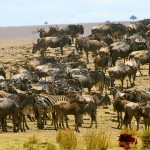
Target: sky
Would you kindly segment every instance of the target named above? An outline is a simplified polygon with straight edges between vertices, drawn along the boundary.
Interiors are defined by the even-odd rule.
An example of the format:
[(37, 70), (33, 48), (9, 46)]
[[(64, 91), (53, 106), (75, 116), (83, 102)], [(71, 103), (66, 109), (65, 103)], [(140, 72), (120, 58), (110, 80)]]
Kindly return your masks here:
[(69, 24), (78, 23), (92, 23), (110, 21), (130, 21), (130, 16), (133, 15), (137, 17), (137, 20), (146, 19), (150, 18), (150, 0), (0, 0), (0, 26), (15, 26), (38, 25), (44, 25), (45, 22), (48, 22), (48, 24), (66, 24), (71, 23)]

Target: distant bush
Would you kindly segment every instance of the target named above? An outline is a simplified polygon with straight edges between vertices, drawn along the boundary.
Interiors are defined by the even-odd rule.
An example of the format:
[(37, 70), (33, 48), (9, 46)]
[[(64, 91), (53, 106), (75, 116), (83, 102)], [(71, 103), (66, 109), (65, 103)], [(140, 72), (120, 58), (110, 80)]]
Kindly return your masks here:
[(86, 150), (107, 150), (109, 148), (109, 144), (110, 140), (108, 136), (103, 132), (99, 131), (95, 130), (97, 131), (92, 130), (94, 131), (89, 131), (87, 132), (89, 133), (85, 134), (84, 139), (86, 143)]
[(67, 150), (76, 150), (77, 148), (77, 136), (74, 131), (70, 130), (58, 130), (58, 131), (57, 135), (56, 140), (59, 144), (60, 145), (60, 149)]

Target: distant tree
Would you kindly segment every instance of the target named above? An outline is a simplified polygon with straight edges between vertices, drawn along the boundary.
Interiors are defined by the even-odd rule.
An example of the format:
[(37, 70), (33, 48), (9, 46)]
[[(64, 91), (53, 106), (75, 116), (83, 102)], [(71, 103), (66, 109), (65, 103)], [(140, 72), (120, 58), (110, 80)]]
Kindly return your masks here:
[(104, 22), (107, 24), (108, 24), (112, 23), (109, 21)]
[(136, 21), (137, 17), (133, 15), (129, 18), (132, 20), (133, 20), (133, 23), (135, 19)]
[(46, 21), (43, 23), (46, 25), (49, 23)]

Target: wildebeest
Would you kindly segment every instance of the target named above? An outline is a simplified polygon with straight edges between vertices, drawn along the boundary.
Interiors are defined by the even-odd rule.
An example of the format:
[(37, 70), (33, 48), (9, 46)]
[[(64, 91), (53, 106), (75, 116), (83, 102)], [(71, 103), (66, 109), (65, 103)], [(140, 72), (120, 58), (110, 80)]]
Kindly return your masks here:
[(101, 68), (96, 69), (98, 70), (92, 71), (86, 72), (86, 71), (80, 75), (77, 79), (80, 81), (82, 89), (83, 88), (88, 88), (88, 91), (90, 94), (91, 90), (91, 89), (94, 85), (100, 89), (97, 89), (101, 91), (101, 93), (103, 92), (103, 88), (105, 83), (105, 74)]
[(78, 25), (71, 24), (63, 27), (59, 27), (57, 30), (57, 36), (68, 35), (70, 35), (72, 39), (72, 43), (73, 42), (73, 38), (77, 38), (80, 34), (84, 34), (84, 29), (83, 25), (77, 24)]
[[(140, 64), (139, 60), (133, 58), (129, 60), (130, 61), (125, 62), (125, 65), (129, 66), (129, 69), (127, 74), (129, 79), (130, 83), (131, 86), (135, 86), (135, 83), (134, 83), (137, 71), (139, 71), (142, 76), (142, 74), (140, 70)], [(131, 79), (132, 77), (133, 81), (132, 83)]]
[(66, 36), (63, 36), (59, 37), (52, 37), (54, 38), (50, 37), (39, 39), (40, 40), (36, 43), (38, 44), (33, 44), (33, 46), (32, 53), (35, 54), (38, 50), (42, 49), (41, 54), (43, 57), (46, 53), (46, 49), (49, 48), (47, 47), (54, 48), (60, 47), (61, 53), (63, 56), (63, 47), (68, 44), (69, 45), (71, 45), (71, 41), (70, 37)]
[(145, 129), (149, 129), (150, 125), (150, 105), (148, 105), (144, 107), (143, 108), (142, 112), (144, 121)]
[(13, 130), (14, 132), (18, 132), (19, 130), (20, 123), (19, 118), (19, 111), (20, 113), (19, 103), (10, 96), (11, 97), (4, 98), (0, 98), (0, 117), (1, 121), (2, 129), (3, 132), (7, 132), (6, 123), (6, 118), (8, 115), (12, 115), (13, 126)]
[(126, 32), (126, 28), (123, 24), (117, 23), (107, 23), (105, 24), (100, 24), (96, 26), (92, 27), (91, 32), (93, 33), (91, 34), (99, 33), (103, 36), (110, 35), (116, 40), (124, 39), (123, 38), (123, 34), (124, 36)]
[(87, 62), (89, 62), (89, 58), (88, 55), (91, 50), (92, 54), (93, 52), (96, 57), (98, 50), (102, 47), (108, 46), (107, 45), (104, 41), (100, 41), (100, 42), (96, 40), (89, 40), (88, 38), (84, 38), (82, 42), (82, 47), (84, 50), (86, 54), (87, 60)]
[(131, 102), (125, 105), (125, 114), (124, 118), (123, 123), (127, 128), (129, 124), (131, 130), (131, 122), (133, 117), (135, 117), (137, 125), (137, 131), (139, 128), (140, 118), (143, 116), (142, 111), (143, 110), (142, 105), (141, 105), (138, 103)]
[(109, 52), (109, 48), (107, 47), (104, 47), (100, 48), (100, 49), (98, 53), (100, 53), (94, 58), (95, 70), (99, 67), (101, 67), (105, 69), (105, 73), (106, 71), (106, 67), (108, 66)]
[(150, 93), (145, 91), (134, 88), (130, 90), (125, 90), (125, 92), (127, 96), (130, 101), (137, 100), (135, 101), (133, 102), (140, 102), (144, 100), (145, 101), (150, 101)]
[(149, 63), (150, 57), (150, 50), (142, 50), (138, 51), (135, 51), (134, 53), (134, 51), (129, 54), (129, 58), (133, 58), (139, 60), (139, 62), (143, 65), (147, 63)]
[(81, 115), (87, 112), (89, 113), (89, 109), (91, 113), (91, 117), (95, 117), (95, 114), (93, 114), (93, 107), (91, 103), (84, 101), (73, 101), (69, 102), (59, 102), (54, 105), (54, 110), (56, 114), (55, 117), (55, 128), (57, 131), (57, 123), (58, 117), (60, 117), (62, 121), (62, 117), (67, 117), (67, 115), (74, 115), (75, 117), (75, 130), (78, 132), (80, 132), (78, 126), (79, 128), (79, 123), (80, 115)]
[(54, 26), (49, 26), (49, 30), (47, 31), (46, 32), (44, 28), (37, 29), (37, 33), (38, 31), (39, 33), (40, 38), (53, 36), (57, 36), (57, 29), (58, 27), (57, 26), (53, 27)]
[(123, 58), (128, 57), (129, 53), (133, 52), (132, 51), (132, 49), (128, 43), (124, 41), (120, 42), (115, 42), (110, 45), (110, 49), (109, 52), (110, 50), (110, 55), (109, 59), (108, 66), (112, 66), (113, 65), (114, 66), (118, 58), (119, 57)]
[(31, 94), (27, 94), (29, 93), (25, 94), (20, 94), (18, 95), (19, 99), (20, 114), (21, 124), (20, 122), (20, 127), (21, 131), (25, 131), (25, 125), (28, 130), (29, 130), (29, 128), (27, 124), (25, 116), (26, 117), (27, 115), (31, 115), (34, 111), (34, 105), (36, 101), (36, 96)]
[(128, 66), (124, 64), (119, 64), (113, 67), (110, 67), (108, 70), (109, 75), (111, 78), (112, 79), (116, 80), (114, 79), (120, 79), (121, 81), (121, 85), (123, 88), (123, 82), (125, 78), (126, 77), (129, 70), (130, 69), (129, 66)]
[(0, 75), (4, 77), (6, 80), (6, 66), (5, 68), (3, 64), (1, 67), (0, 65)]
[(125, 112), (125, 105), (129, 103), (129, 102), (131, 102), (126, 99), (122, 97), (118, 97), (114, 99), (113, 102), (113, 107), (116, 112), (117, 110), (117, 115), (118, 127), (116, 128), (122, 128), (123, 122), (122, 112)]

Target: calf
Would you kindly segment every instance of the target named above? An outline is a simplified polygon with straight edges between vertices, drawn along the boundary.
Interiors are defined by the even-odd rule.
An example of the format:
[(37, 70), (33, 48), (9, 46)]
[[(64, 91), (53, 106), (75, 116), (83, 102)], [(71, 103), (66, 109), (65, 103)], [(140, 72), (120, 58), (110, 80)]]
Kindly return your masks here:
[(122, 97), (116, 97), (118, 98), (114, 99), (113, 106), (114, 110), (118, 112), (117, 113), (118, 127), (116, 128), (122, 128), (123, 122), (122, 112), (125, 112), (125, 105), (129, 103), (131, 101), (129, 101)]
[(79, 123), (80, 115), (85, 114), (83, 113), (89, 112), (90, 109), (91, 113), (91, 117), (95, 117), (95, 114), (93, 112), (93, 108), (92, 104), (84, 101), (74, 101), (70, 102), (64, 102), (66, 103), (62, 102), (56, 103), (54, 106), (54, 110), (56, 114), (55, 117), (55, 127), (56, 131), (58, 127), (57, 125), (58, 117), (60, 117), (62, 121), (63, 117), (67, 117), (67, 115), (74, 115), (75, 117), (75, 130), (78, 132), (80, 132), (78, 126), (79, 128)]

